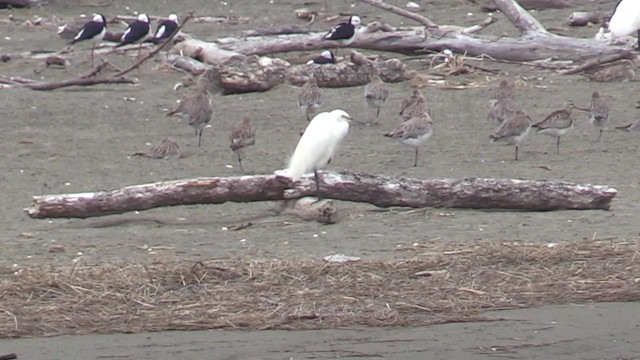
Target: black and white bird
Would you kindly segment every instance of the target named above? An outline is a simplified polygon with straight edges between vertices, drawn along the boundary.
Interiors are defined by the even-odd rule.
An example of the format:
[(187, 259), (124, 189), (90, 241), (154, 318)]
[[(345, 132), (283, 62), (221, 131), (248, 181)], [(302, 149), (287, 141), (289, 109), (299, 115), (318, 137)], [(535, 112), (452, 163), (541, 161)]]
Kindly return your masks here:
[(638, 36), (638, 43), (640, 47), (640, 1), (636, 0), (619, 0), (614, 9), (613, 14), (609, 22), (608, 28), (614, 37), (627, 36), (637, 32)]
[(154, 36), (149, 40), (152, 42), (157, 44), (162, 42), (172, 36), (177, 30), (179, 26), (179, 22), (177, 14), (170, 14), (168, 19), (162, 20), (159, 24), (156, 31)]
[(321, 53), (321, 55), (312, 59), (307, 62), (307, 65), (318, 64), (335, 64), (336, 62), (333, 52), (329, 50), (326, 50)]
[(121, 41), (116, 47), (124, 46), (129, 44), (140, 43), (139, 52), (140, 54), (141, 44), (151, 36), (151, 30), (149, 17), (145, 14), (140, 14), (134, 22), (130, 24), (122, 36)]
[(92, 20), (86, 23), (83, 27), (77, 34), (70, 43), (72, 45), (79, 42), (84, 41), (90, 41), (93, 43), (91, 55), (91, 61), (93, 67), (94, 59), (94, 54), (96, 42), (98, 42), (103, 39), (106, 33), (106, 18), (101, 14), (93, 14)]
[(348, 22), (344, 22), (340, 23), (332, 28), (327, 34), (323, 36), (323, 40), (329, 40), (337, 42), (343, 46), (347, 46), (351, 44), (354, 40), (356, 38), (357, 30), (361, 23), (361, 20), (359, 16), (354, 15), (350, 17)]

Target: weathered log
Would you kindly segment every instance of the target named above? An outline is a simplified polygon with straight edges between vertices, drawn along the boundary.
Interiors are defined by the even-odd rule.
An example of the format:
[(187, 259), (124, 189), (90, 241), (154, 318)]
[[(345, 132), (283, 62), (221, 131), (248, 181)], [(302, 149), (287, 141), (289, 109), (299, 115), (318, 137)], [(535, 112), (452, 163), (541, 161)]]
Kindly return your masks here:
[[(538, 211), (565, 209), (608, 209), (618, 190), (604, 186), (579, 184), (557, 181), (472, 178), (461, 179), (426, 180), (406, 178), (399, 179), (380, 175), (328, 172), (322, 171), (321, 176), (321, 192), (325, 198), (368, 203), (381, 207), (400, 206), (415, 207), (437, 207), (483, 209), (508, 209)], [(187, 179), (130, 186), (108, 191), (68, 194), (34, 196), (32, 206), (24, 211), (32, 218), (84, 218), (109, 215), (169, 206), (200, 204), (219, 204), (227, 202), (245, 202), (287, 200), (307, 196), (313, 196), (316, 192), (313, 176), (305, 176), (296, 184), (292, 184), (289, 178), (281, 174), (232, 177), (216, 177)], [(295, 189), (286, 190), (294, 185)]]
[[(566, 0), (519, 0), (519, 4), (524, 8), (528, 10), (535, 9), (539, 10), (546, 9), (562, 9), (576, 6), (570, 2)], [(493, 1), (494, 0), (486, 0), (482, 1), (478, 1), (482, 3), (481, 6), (482, 11), (489, 12), (493, 12), (499, 9)]]
[(609, 19), (611, 15), (610, 12), (574, 12), (568, 17), (567, 21), (568, 25), (573, 26), (587, 26), (589, 23), (596, 24), (602, 23)]
[(41, 0), (0, 0), (0, 9), (15, 8), (26, 8), (31, 7), (42, 4)]
[(188, 72), (193, 75), (200, 75), (206, 70), (207, 66), (203, 63), (197, 60), (190, 57), (174, 54), (160, 53), (156, 56), (155, 61), (168, 65), (173, 68)]

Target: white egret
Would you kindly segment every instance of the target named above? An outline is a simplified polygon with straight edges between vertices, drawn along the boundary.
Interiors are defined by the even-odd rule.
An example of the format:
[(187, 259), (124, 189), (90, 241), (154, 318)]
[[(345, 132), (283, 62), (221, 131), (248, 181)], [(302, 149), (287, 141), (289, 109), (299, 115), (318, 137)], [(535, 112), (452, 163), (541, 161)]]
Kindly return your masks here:
[(288, 166), (288, 174), (294, 182), (298, 180), (308, 171), (313, 170), (319, 199), (321, 198), (318, 175), (318, 170), (326, 166), (331, 160), (340, 144), (347, 134), (349, 127), (349, 120), (352, 120), (351, 116), (343, 110), (337, 109), (330, 112), (323, 112), (318, 114), (311, 120), (300, 139)]
[(609, 22), (608, 27), (613, 36), (627, 36), (633, 34), (634, 32), (639, 34), (638, 42), (640, 47), (640, 1), (636, 0), (620, 0), (616, 5), (612, 16)]

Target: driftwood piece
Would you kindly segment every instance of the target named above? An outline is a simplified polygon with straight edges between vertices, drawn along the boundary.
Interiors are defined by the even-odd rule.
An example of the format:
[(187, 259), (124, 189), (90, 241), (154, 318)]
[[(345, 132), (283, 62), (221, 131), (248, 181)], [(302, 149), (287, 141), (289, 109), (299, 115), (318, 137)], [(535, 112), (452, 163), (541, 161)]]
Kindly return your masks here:
[[(361, 33), (349, 47), (379, 51), (394, 52), (409, 55), (419, 55), (431, 52), (438, 52), (447, 49), (470, 56), (480, 56), (487, 55), (495, 59), (513, 61), (534, 61), (552, 58), (558, 60), (583, 60), (598, 56), (604, 56), (623, 53), (627, 56), (632, 56), (629, 46), (619, 46), (603, 41), (559, 36), (548, 32), (542, 24), (513, 0), (494, 0), (500, 11), (525, 35), (519, 38), (498, 38), (474, 34), (470, 37), (468, 28), (439, 26), (433, 27), (423, 27), (386, 32)], [(246, 55), (266, 55), (282, 52), (317, 50), (337, 47), (337, 43), (322, 40), (323, 33), (318, 33), (291, 35), (261, 36), (241, 38), (228, 38), (218, 39), (216, 46), (222, 49)], [(367, 0), (363, 2), (398, 12), (396, 8), (377, 0)], [(432, 20), (416, 19), (412, 12), (411, 18), (422, 23), (432, 24)]]
[(0, 0), (0, 9), (15, 8), (27, 8), (43, 4), (41, 0)]
[(611, 15), (610, 12), (574, 12), (568, 17), (567, 21), (568, 25), (573, 26), (586, 26), (590, 23), (595, 24), (603, 23), (608, 20)]
[[(320, 172), (322, 194), (326, 198), (357, 202), (366, 202), (380, 207), (403, 206), (418, 208), (425, 207), (437, 207), (483, 209), (508, 209), (538, 211), (565, 209), (608, 209), (618, 190), (604, 186), (577, 184), (567, 182), (477, 178), (459, 179), (427, 180), (404, 178), (400, 179), (384, 176), (365, 174), (326, 172)], [(70, 194), (34, 196), (32, 206), (24, 211), (32, 218), (86, 218), (146, 210), (159, 207), (183, 205), (285, 200), (314, 195), (316, 191), (313, 176), (305, 176), (292, 189), (286, 190), (293, 185), (284, 175), (257, 175), (253, 176), (196, 178), (129, 186), (115, 190)]]
[(306, 197), (295, 200), (284, 201), (281, 211), (282, 213), (294, 215), (302, 219), (309, 221), (316, 221), (323, 224), (335, 224), (338, 220), (338, 212), (332, 200), (324, 199), (318, 201), (318, 198)]
[(166, 64), (173, 68), (188, 72), (193, 75), (200, 75), (206, 70), (207, 66), (203, 63), (197, 60), (190, 57), (174, 54), (160, 53), (156, 55), (155, 61)]
[[(525, 9), (530, 10), (534, 9), (538, 10), (549, 9), (559, 9), (570, 8), (576, 6), (568, 0), (518, 0), (519, 4)], [(482, 1), (478, 1), (481, 5), (481, 10), (487, 12), (493, 12), (499, 9), (493, 1), (494, 0), (484, 0)]]

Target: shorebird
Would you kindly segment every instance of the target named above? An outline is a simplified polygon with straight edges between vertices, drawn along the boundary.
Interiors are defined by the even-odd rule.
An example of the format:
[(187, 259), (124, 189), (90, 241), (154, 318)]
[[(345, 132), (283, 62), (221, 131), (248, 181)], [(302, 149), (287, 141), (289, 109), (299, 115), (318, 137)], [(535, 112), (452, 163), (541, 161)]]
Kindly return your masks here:
[(557, 138), (557, 154), (559, 154), (560, 142), (560, 137), (568, 133), (574, 126), (574, 120), (572, 117), (572, 110), (574, 106), (572, 101), (568, 101), (563, 104), (563, 108), (560, 110), (554, 111), (543, 120), (531, 126), (537, 129), (537, 133), (544, 134)]
[(501, 80), (498, 87), (493, 90), (493, 93), (489, 101), (490, 109), (487, 119), (494, 119), (502, 123), (506, 118), (511, 118), (520, 107), (516, 104), (513, 84), (506, 80)]
[(377, 108), (376, 119), (376, 123), (379, 118), (380, 108), (386, 101), (388, 97), (389, 91), (387, 87), (380, 77), (378, 70), (372, 68), (371, 80), (364, 88), (364, 95), (365, 101), (368, 107)]
[(156, 31), (154, 36), (149, 40), (152, 42), (157, 44), (162, 42), (172, 36), (177, 30), (179, 26), (179, 22), (177, 14), (170, 14), (168, 19), (162, 20), (159, 24)]
[(165, 138), (160, 145), (153, 146), (146, 151), (142, 152), (138, 152), (133, 154), (135, 156), (142, 156), (153, 159), (162, 159), (166, 160), (171, 159), (178, 159), (181, 155), (181, 151), (176, 141), (171, 138)]
[(308, 125), (299, 141), (293, 155), (290, 160), (287, 172), (294, 182), (300, 179), (304, 173), (313, 169), (317, 191), (318, 200), (322, 199), (319, 184), (318, 170), (326, 166), (331, 160), (335, 154), (336, 150), (349, 131), (349, 121), (353, 120), (344, 110), (337, 109), (330, 112), (322, 112), (315, 116)]
[(116, 46), (116, 48), (124, 46), (129, 44), (140, 43), (139, 47), (138, 56), (140, 55), (142, 43), (143, 42), (148, 39), (151, 33), (150, 21), (148, 16), (145, 14), (140, 14), (134, 22), (130, 24), (123, 34), (121, 38), (121, 42)]
[[(338, 42), (342, 47), (347, 46), (351, 44), (354, 40), (356, 36), (357, 32), (357, 27), (361, 25), (361, 20), (359, 16), (352, 15), (347, 22), (342, 22), (331, 28), (329, 32), (323, 36), (322, 40), (329, 40)], [(337, 55), (337, 49), (336, 52)]]
[(491, 99), (489, 102), (490, 108), (488, 116), (487, 114), (487, 119), (494, 119), (501, 123), (506, 119), (511, 118), (520, 108), (513, 99), (509, 98), (505, 98), (501, 99)]
[(419, 147), (425, 143), (433, 134), (433, 123), (429, 114), (425, 112), (425, 113), (415, 116), (405, 121), (392, 131), (383, 135), (385, 136), (398, 141), (406, 145), (415, 148), (414, 167), (417, 167), (418, 155)]
[(506, 80), (501, 80), (498, 87), (494, 89), (492, 97), (492, 99), (498, 100), (507, 99), (514, 99), (515, 97), (514, 91), (513, 84)]
[(335, 64), (336, 62), (333, 52), (329, 50), (326, 50), (321, 53), (321, 55), (310, 60), (306, 63), (307, 65), (318, 64), (322, 65), (325, 64)]
[(627, 131), (627, 132), (636, 131), (640, 130), (640, 120), (638, 120), (633, 123), (631, 123), (627, 125), (616, 127), (616, 129)]
[(431, 110), (428, 104), (426, 99), (422, 93), (419, 89), (414, 89), (411, 97), (403, 100), (399, 114), (403, 119), (405, 121), (410, 119), (415, 116), (419, 116), (425, 113), (431, 116)]
[(589, 112), (589, 120), (592, 125), (600, 129), (599, 134), (598, 141), (600, 141), (602, 136), (603, 129), (607, 127), (609, 120), (609, 108), (605, 101), (600, 96), (599, 91), (593, 91), (591, 101)]
[(635, 32), (638, 34), (638, 44), (640, 48), (640, 2), (636, 0), (620, 0), (616, 5), (608, 25), (608, 28), (613, 36), (628, 36)]
[(91, 41), (92, 43), (91, 61), (92, 67), (94, 64), (94, 55), (96, 43), (103, 39), (106, 33), (106, 18), (101, 14), (96, 13), (93, 16), (92, 20), (84, 24), (83, 28), (80, 30), (70, 43), (70, 45), (83, 41)]
[(229, 137), (231, 150), (237, 155), (237, 157), (241, 171), (244, 172), (242, 165), (241, 153), (245, 148), (255, 144), (255, 139), (256, 129), (253, 123), (250, 118), (244, 116), (243, 120), (235, 125)]
[(166, 115), (171, 116), (175, 114), (181, 114), (183, 119), (188, 122), (189, 125), (193, 127), (198, 138), (198, 147), (200, 147), (203, 130), (210, 121), (213, 112), (211, 95), (209, 89), (217, 74), (217, 68), (209, 68), (199, 77), (193, 90), (189, 93), (184, 95), (176, 108)]
[(595, 71), (585, 71), (582, 75), (593, 81), (599, 82), (632, 81), (635, 79), (635, 64), (626, 58), (625, 60), (620, 61), (615, 65), (611, 65)]
[(305, 83), (300, 89), (298, 100), (299, 107), (303, 110), (306, 116), (308, 122), (311, 121), (310, 114), (314, 114), (321, 106), (323, 102), (323, 97), (320, 91), (315, 78), (312, 74)]
[(501, 125), (494, 134), (490, 135), (491, 141), (492, 142), (503, 140), (510, 144), (515, 145), (515, 160), (518, 161), (518, 151), (520, 143), (526, 138), (531, 126), (530, 117), (522, 110), (518, 110), (512, 117), (503, 121)]

